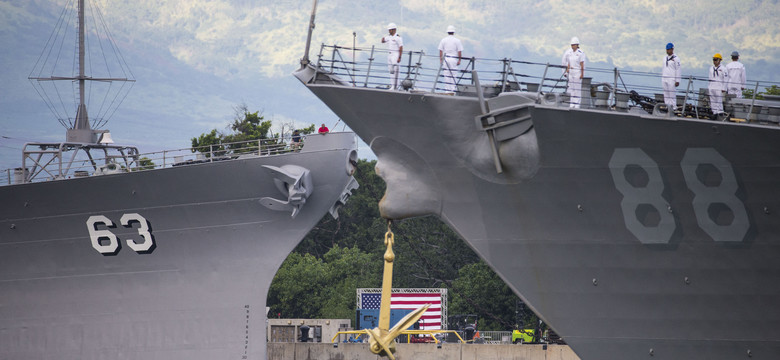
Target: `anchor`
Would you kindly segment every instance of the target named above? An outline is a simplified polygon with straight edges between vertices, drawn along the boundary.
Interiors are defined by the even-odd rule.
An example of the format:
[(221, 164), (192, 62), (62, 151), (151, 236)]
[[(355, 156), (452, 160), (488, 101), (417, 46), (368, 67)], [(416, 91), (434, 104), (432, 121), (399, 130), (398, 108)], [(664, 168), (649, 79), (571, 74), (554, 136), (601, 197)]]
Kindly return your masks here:
[(368, 336), (369, 348), (372, 353), (395, 360), (396, 345), (395, 338), (404, 333), (416, 333), (420, 330), (406, 330), (417, 322), (432, 304), (426, 304), (403, 317), (396, 325), (389, 329), (390, 319), (393, 263), (395, 258), (392, 248), (394, 241), (394, 235), (391, 230), (391, 220), (388, 220), (388, 227), (385, 237), (384, 242), (387, 247), (384, 256), (384, 267), (379, 318), (378, 326), (373, 329), (368, 329), (344, 331), (337, 332), (332, 341), (334, 341), (333, 346), (338, 348), (338, 342), (336, 342), (336, 337), (343, 334), (365, 334)]
[(393, 328), (389, 328), (390, 318), (390, 308), (392, 285), (392, 280), (393, 264), (395, 257), (392, 248), (394, 241), (394, 235), (391, 230), (391, 221), (388, 219), (388, 229), (385, 235), (384, 243), (387, 247), (384, 256), (384, 267), (379, 321), (377, 327), (373, 329), (364, 329), (369, 336), (369, 347), (371, 352), (381, 356), (386, 356), (391, 359), (395, 360), (394, 354), (396, 350), (395, 338), (400, 335), (402, 331), (408, 328), (417, 322), (431, 304), (426, 304), (408, 314), (397, 323)]
[(282, 168), (269, 165), (263, 165), (263, 167), (269, 170), (274, 177), (275, 184), (279, 190), (283, 194), (287, 196), (287, 200), (281, 200), (270, 197), (263, 197), (260, 201), (261, 204), (269, 209), (277, 211), (291, 211), (291, 217), (295, 218), (313, 191), (313, 185), (310, 170), (294, 165), (285, 165), (281, 167)]

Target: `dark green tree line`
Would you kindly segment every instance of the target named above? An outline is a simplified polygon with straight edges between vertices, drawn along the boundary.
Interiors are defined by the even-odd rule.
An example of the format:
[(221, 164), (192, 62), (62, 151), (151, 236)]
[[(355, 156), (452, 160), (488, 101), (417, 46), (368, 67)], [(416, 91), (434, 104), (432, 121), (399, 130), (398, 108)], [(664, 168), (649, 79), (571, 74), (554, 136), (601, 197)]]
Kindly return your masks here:
[[(355, 176), (360, 186), (340, 210), (338, 219), (325, 215), (288, 257), (277, 272), (268, 294), (269, 317), (279, 316), (289, 318), (354, 318), (356, 307), (356, 288), (381, 286), (385, 234), (388, 222), (379, 215), (378, 204), (385, 191), (385, 183), (375, 172), (376, 161), (359, 160)], [(518, 321), (515, 311), (519, 300), (493, 271), (479, 259), (472, 249), (438, 218), (429, 216), (399, 221), (392, 224), (395, 239), (394, 288), (420, 287), (449, 289), (449, 314), (477, 314), (479, 327), (483, 330), (510, 330)], [(244, 104), (235, 107), (235, 117), (227, 133), (214, 130), (191, 139), (193, 147), (206, 154), (211, 149), (227, 155), (238, 149), (227, 143), (251, 140), (265, 140), (285, 146), (285, 133), (272, 133), (272, 122), (265, 119), (258, 111), (250, 112)], [(314, 124), (305, 129), (298, 129), (306, 134), (314, 131)], [(283, 131), (293, 129), (287, 124), (282, 127)]]
[[(385, 191), (385, 184), (374, 172), (375, 161), (359, 160), (355, 176), (361, 186), (339, 212), (338, 220), (326, 215), (296, 248), (279, 271), (270, 290), (268, 300), (272, 315), (280, 313), (282, 317), (326, 317), (330, 315), (343, 314), (342, 318), (354, 319), (356, 291), (358, 287), (381, 287), (385, 233), (387, 229), (387, 221), (379, 216), (378, 203)], [(478, 314), (480, 327), (484, 330), (509, 330), (517, 321), (515, 314), (517, 298), (494, 272), (478, 258), (471, 248), (440, 220), (430, 216), (397, 221), (392, 224), (395, 242), (394, 287), (428, 287), (449, 289), (449, 314)], [(335, 249), (351, 249), (353, 257), (365, 262), (361, 271), (343, 264), (348, 258), (334, 257), (331, 252)], [(343, 273), (338, 277), (306, 274), (312, 271), (333, 273), (335, 268), (355, 273)]]

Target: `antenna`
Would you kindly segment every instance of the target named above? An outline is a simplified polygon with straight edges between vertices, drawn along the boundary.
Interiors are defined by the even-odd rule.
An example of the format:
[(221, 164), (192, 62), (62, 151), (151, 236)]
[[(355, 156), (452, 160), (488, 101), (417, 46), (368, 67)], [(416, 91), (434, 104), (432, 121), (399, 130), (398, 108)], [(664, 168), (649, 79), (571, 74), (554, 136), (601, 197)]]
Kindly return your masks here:
[(310, 63), (309, 58), (309, 53), (312, 35), (315, 27), (315, 20), (317, 4), (317, 0), (313, 0), (313, 8), (311, 13), (309, 26), (305, 50), (304, 54), (300, 62), (301, 62), (302, 68), (306, 66)]
[[(63, 11), (62, 16), (47, 45), (42, 54), (28, 78), (60, 122), (67, 128), (67, 141), (83, 143), (96, 144), (102, 131), (92, 129), (101, 127), (121, 103), (129, 90), (123, 84), (117, 91), (111, 88), (112, 82), (119, 81), (132, 83), (136, 80), (127, 77), (130, 72), (103, 20), (100, 10), (93, 2), (91, 9), (94, 29), (98, 45), (91, 48), (104, 50), (101, 38), (107, 39), (102, 41), (110, 43), (110, 50), (115, 60), (124, 77), (112, 76), (105, 51), (100, 58), (104, 59), (107, 75), (95, 77), (87, 74), (87, 70), (93, 71), (92, 63), (99, 63), (98, 56), (91, 55), (87, 32), (85, 0), (77, 0), (77, 47), (74, 61), (78, 65), (69, 76), (54, 75), (54, 72), (64, 71), (56, 63), (61, 56), (55, 53), (67, 43), (68, 32), (63, 24), (71, 22), (63, 20), (70, 12)], [(78, 91), (75, 117), (71, 118), (67, 115), (72, 113), (72, 109), (65, 105), (59, 89), (54, 82), (65, 81), (78, 84)], [(103, 103), (95, 112), (96, 117), (91, 122), (86, 106), (95, 83), (108, 84)], [(47, 91), (43, 84), (48, 84), (54, 91)], [(51, 71), (49, 75), (43, 75), (44, 71)]]

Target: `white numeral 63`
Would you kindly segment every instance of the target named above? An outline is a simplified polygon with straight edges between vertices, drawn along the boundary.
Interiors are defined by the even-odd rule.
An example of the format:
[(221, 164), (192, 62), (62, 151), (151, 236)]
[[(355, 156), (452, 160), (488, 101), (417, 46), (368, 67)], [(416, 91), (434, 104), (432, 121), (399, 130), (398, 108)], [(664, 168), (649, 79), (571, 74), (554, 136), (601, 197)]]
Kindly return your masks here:
[[(117, 236), (108, 228), (114, 227), (114, 223), (104, 215), (95, 215), (89, 217), (86, 223), (90, 236), (92, 247), (103, 255), (112, 255), (118, 253), (120, 246)], [(125, 227), (132, 227), (132, 223), (136, 222), (139, 224), (138, 233), (142, 237), (143, 242), (137, 242), (132, 239), (127, 239), (126, 242), (131, 249), (139, 253), (146, 253), (153, 249), (154, 245), (154, 239), (151, 233), (148, 221), (142, 216), (136, 213), (123, 214), (120, 220), (120, 224)], [(106, 229), (97, 230), (96, 224), (102, 224)]]

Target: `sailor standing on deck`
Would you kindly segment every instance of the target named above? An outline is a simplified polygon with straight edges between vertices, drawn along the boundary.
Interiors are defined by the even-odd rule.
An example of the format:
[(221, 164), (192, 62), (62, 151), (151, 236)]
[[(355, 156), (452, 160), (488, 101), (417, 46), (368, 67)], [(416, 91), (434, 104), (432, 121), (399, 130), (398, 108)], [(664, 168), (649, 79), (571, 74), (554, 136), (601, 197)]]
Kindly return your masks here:
[(674, 46), (671, 42), (666, 45), (666, 51), (667, 55), (664, 58), (664, 63), (662, 69), (662, 83), (664, 95), (664, 102), (667, 106), (667, 108), (673, 110), (676, 106), (676, 88), (679, 84), (681, 79), (681, 65), (679, 57), (674, 54)]
[(403, 51), (403, 41), (400, 35), (396, 34), (397, 28), (395, 23), (390, 23), (387, 28), (389, 33), (389, 35), (384, 36), (381, 40), (382, 43), (387, 43), (388, 49), (389, 51), (387, 60), (388, 62), (388, 69), (390, 73), (391, 83), (391, 90), (397, 89), (398, 85), (398, 80), (400, 69), (399, 65)]
[(566, 68), (565, 74), (568, 74), (568, 85), (567, 92), (570, 96), (570, 108), (580, 108), (581, 96), (581, 89), (582, 79), (584, 75), (584, 68), (586, 57), (583, 51), (579, 47), (579, 40), (576, 36), (571, 39), (571, 49), (567, 49), (563, 56), (563, 64)]
[(457, 90), (455, 78), (456, 78), (461, 60), (463, 48), (461, 41), (454, 36), (455, 31), (455, 27), (450, 24), (447, 28), (448, 36), (442, 39), (438, 47), (439, 51), (440, 61), (444, 77), (445, 85), (445, 91), (449, 93), (453, 93)]
[(710, 105), (713, 114), (716, 115), (723, 113), (723, 94), (726, 90), (729, 78), (727, 69), (721, 65), (722, 57), (720, 53), (716, 53), (713, 57), (713, 66), (710, 67), (709, 72), (709, 86), (708, 84)]
[(729, 81), (728, 86), (728, 94), (737, 96), (735, 98), (743, 98), (743, 94), (742, 91), (746, 89), (746, 71), (744, 65), (739, 60), (739, 54), (736, 50), (731, 53), (732, 62), (725, 66), (728, 72)]

